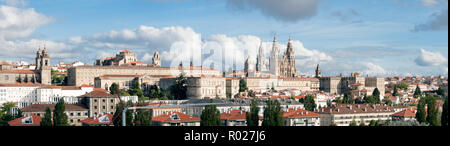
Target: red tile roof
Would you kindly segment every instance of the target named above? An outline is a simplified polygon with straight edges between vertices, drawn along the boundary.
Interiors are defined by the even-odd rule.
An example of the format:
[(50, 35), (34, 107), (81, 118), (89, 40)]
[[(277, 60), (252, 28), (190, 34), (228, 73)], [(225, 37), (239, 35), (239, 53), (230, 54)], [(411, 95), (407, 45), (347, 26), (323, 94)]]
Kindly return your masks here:
[[(223, 120), (240, 120), (244, 119), (245, 121), (246, 117), (246, 112), (239, 110), (232, 110), (229, 112), (227, 112), (220, 114), (220, 118)], [(264, 117), (260, 116), (258, 117), (261, 119)]]
[[(98, 116), (97, 117), (87, 118), (83, 120), (80, 121), (83, 123), (89, 125), (112, 125), (113, 123), (113, 115), (111, 114), (107, 114), (108, 113), (104, 114), (101, 114)], [(103, 118), (101, 117), (105, 116), (107, 117), (109, 122), (101, 122), (100, 123), (99, 118)]]
[(416, 113), (416, 109), (414, 108), (408, 108), (408, 109), (398, 112), (392, 115), (392, 116), (399, 117), (415, 117)]
[[(178, 112), (170, 112), (152, 118), (152, 121), (165, 122), (187, 122), (196, 121), (200, 121), (200, 118), (199, 118), (189, 115)], [(172, 115), (175, 115), (173, 114), (177, 114), (179, 118), (179, 120), (173, 120), (169, 117)]]
[(123, 50), (120, 52), (127, 53), (131, 53), (131, 51), (129, 50)]
[(98, 89), (95, 89), (94, 91), (87, 93), (83, 95), (82, 96), (82, 97), (95, 98), (118, 98), (118, 96), (110, 94), (106, 92), (102, 91)]
[(40, 126), (40, 124), (42, 120), (43, 119), (39, 116), (33, 115), (31, 115), (32, 119), (32, 123), (24, 123), (23, 124), (22, 119), (28, 118), (31, 116), (18, 118), (8, 122), (9, 125), (12, 126)]
[(283, 117), (287, 118), (291, 118), (306, 117), (319, 117), (322, 115), (313, 112), (301, 109), (300, 108), (295, 110), (295, 109), (290, 108), (289, 110), (288, 108), (288, 112), (284, 112)]

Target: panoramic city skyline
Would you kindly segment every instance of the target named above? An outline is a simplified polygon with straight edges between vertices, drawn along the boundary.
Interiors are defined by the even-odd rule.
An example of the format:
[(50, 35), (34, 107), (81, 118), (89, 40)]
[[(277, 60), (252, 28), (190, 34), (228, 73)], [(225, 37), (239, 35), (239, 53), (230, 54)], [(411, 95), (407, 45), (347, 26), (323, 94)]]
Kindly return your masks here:
[[(348, 74), (352, 72), (381, 76), (408, 75), (448, 75), (448, 0), (420, 0), (348, 1), (314, 0), (310, 1), (300, 0), (287, 0), (282, 4), (267, 0), (246, 0), (242, 1), (230, 0), (146, 0), (124, 1), (113, 0), (81, 1), (76, 2), (63, 0), (57, 1), (1, 0), (0, 13), (0, 60), (33, 62), (36, 50), (45, 44), (52, 58), (51, 63), (81, 61), (90, 65), (97, 59), (114, 56), (119, 51), (128, 49), (136, 53), (139, 60), (150, 63), (155, 50), (160, 52), (163, 66), (178, 65), (180, 61), (173, 61), (179, 59), (186, 65), (193, 56), (197, 63), (201, 54), (214, 53), (213, 57), (205, 58), (217, 63), (222, 63), (222, 52), (226, 52), (224, 56), (226, 60), (235, 60), (238, 70), (244, 70), (244, 63), (248, 56), (255, 61), (262, 40), (266, 59), (269, 59), (274, 35), (276, 35), (279, 49), (283, 52), (287, 49), (288, 38), (292, 38), (295, 52), (297, 69), (301, 75), (314, 75), (315, 68), (319, 63), (325, 76), (334, 76), (340, 73)], [(220, 71), (223, 67), (217, 67)]]

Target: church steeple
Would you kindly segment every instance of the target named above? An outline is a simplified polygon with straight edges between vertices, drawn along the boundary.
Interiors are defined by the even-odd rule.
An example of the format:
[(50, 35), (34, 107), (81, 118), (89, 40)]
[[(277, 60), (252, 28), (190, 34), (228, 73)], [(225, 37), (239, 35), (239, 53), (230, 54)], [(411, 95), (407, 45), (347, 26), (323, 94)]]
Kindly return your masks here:
[(267, 71), (266, 60), (264, 53), (264, 50), (262, 41), (261, 40), (260, 47), (258, 53), (257, 59), (256, 70), (262, 72)]
[(321, 78), (322, 77), (322, 73), (320, 67), (320, 65), (318, 64), (315, 72), (316, 72), (315, 78), (316, 77), (317, 78)]
[(154, 66), (159, 67), (161, 66), (161, 60), (160, 56), (158, 52), (158, 50), (156, 50), (152, 59), (152, 62)]

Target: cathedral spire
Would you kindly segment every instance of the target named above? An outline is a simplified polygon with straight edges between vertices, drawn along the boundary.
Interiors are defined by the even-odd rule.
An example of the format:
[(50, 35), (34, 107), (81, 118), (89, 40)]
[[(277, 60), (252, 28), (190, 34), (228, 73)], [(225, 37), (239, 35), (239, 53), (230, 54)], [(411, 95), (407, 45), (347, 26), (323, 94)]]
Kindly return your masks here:
[(320, 67), (320, 65), (318, 64), (316, 69), (316, 73), (315, 77), (317, 78), (321, 78), (322, 77), (322, 73)]

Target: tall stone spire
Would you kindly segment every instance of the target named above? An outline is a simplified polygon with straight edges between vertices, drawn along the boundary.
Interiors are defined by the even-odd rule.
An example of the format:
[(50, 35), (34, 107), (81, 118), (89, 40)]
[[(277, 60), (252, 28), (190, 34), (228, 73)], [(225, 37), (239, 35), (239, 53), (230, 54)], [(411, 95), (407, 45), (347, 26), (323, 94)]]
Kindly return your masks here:
[(322, 77), (322, 73), (320, 67), (320, 66), (318, 63), (315, 73), (315, 77), (317, 78), (321, 78)]
[(264, 53), (264, 48), (261, 40), (260, 47), (258, 53), (256, 68), (257, 71), (263, 72), (267, 71), (266, 59)]
[(286, 51), (283, 56), (281, 64), (280, 74), (285, 77), (296, 77), (297, 75), (297, 70), (295, 64), (296, 64), (295, 57), (295, 53), (293, 47), (291, 38), (289, 36), (289, 40)]
[(280, 60), (280, 50), (278, 48), (276, 37), (277, 36), (274, 36), (273, 45), (270, 55), (269, 66), (270, 66), (270, 70), (271, 74), (276, 75), (274, 76), (279, 76)]
[(154, 66), (159, 67), (161, 66), (161, 60), (160, 56), (158, 52), (158, 50), (156, 50), (152, 59), (152, 62)]

